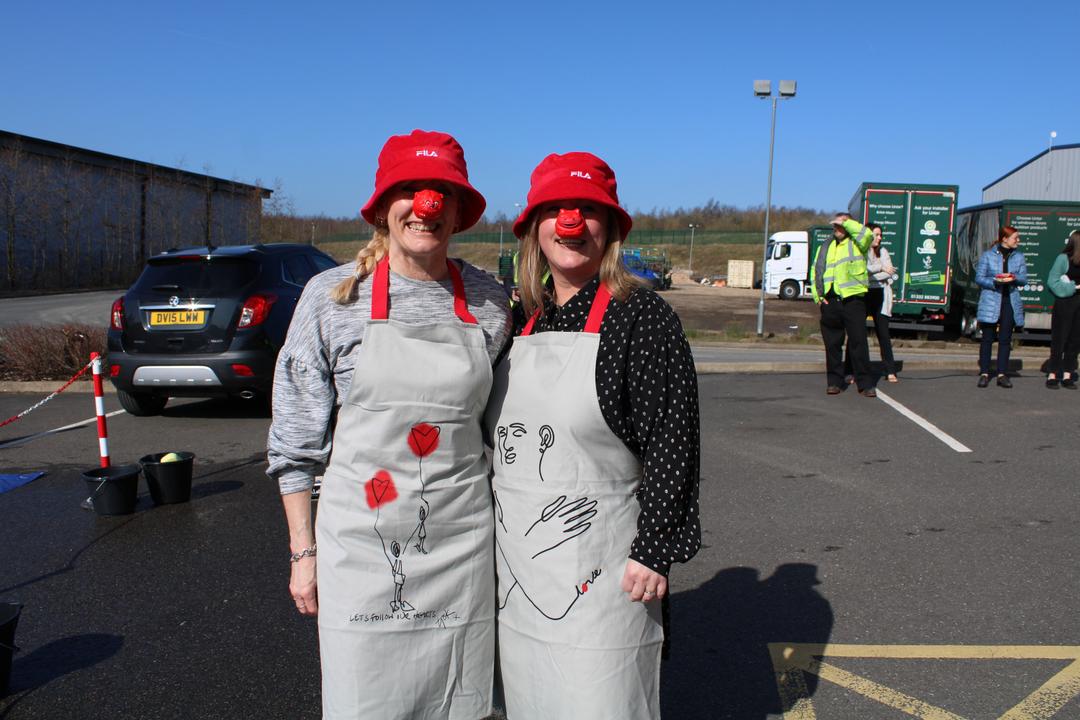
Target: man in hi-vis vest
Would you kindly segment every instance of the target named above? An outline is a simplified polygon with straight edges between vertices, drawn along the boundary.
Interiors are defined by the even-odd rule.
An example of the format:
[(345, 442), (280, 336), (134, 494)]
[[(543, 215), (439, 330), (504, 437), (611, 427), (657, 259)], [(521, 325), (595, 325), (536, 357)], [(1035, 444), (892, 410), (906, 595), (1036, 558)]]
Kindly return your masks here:
[(812, 274), (812, 294), (822, 313), (820, 322), (826, 355), (827, 379), (827, 395), (838, 395), (844, 385), (843, 352), (846, 338), (851, 363), (859, 393), (867, 397), (877, 397), (870, 371), (866, 323), (867, 314), (865, 300), (868, 289), (866, 254), (873, 238), (872, 231), (856, 221), (847, 213), (838, 213), (831, 222), (834, 231), (831, 241), (821, 246), (816, 254)]

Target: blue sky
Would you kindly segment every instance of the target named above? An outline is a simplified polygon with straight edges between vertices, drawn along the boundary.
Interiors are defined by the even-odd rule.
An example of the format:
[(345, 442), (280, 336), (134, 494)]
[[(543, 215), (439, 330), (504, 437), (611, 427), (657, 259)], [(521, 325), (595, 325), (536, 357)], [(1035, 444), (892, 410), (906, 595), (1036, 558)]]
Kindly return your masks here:
[(488, 199), (489, 214), (511, 214), (526, 195), (529, 172), (548, 152), (593, 151), (611, 163), (618, 176), (622, 203), (631, 210), (697, 206), (711, 199), (740, 207), (765, 203), (770, 104), (752, 97), (753, 79), (796, 79), (799, 96), (779, 105), (773, 204), (841, 209), (861, 181), (958, 183), (963, 206), (980, 202), (982, 187), (1043, 149), (1056, 129), (1056, 144), (1080, 143), (1080, 1), (1043, 2), (636, 2), (452, 3), (278, 2), (11, 2), (5, 5), (0, 129), (247, 182), (281, 180), (300, 213), (354, 216), (371, 192), (378, 150), (388, 136), (419, 128), (451, 131), (466, 149), (472, 180)]

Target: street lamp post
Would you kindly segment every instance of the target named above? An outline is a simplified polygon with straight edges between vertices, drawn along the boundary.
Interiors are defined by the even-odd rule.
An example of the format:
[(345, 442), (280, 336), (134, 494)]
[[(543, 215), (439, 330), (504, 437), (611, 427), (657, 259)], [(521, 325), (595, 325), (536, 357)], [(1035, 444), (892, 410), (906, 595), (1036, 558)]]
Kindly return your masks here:
[(690, 246), (689, 252), (688, 271), (692, 276), (692, 263), (693, 257), (694, 237), (695, 229), (701, 226), (699, 225), (691, 223), (687, 225), (691, 231)]
[(761, 338), (764, 334), (765, 278), (765, 267), (768, 257), (769, 224), (771, 208), (771, 197), (776, 119), (777, 103), (778, 99), (786, 99), (794, 97), (796, 93), (796, 80), (783, 80), (779, 82), (778, 96), (772, 95), (771, 80), (754, 80), (754, 96), (764, 99), (771, 99), (772, 108), (771, 119), (769, 163), (763, 251), (763, 260), (761, 268), (761, 284), (757, 318), (757, 335)]

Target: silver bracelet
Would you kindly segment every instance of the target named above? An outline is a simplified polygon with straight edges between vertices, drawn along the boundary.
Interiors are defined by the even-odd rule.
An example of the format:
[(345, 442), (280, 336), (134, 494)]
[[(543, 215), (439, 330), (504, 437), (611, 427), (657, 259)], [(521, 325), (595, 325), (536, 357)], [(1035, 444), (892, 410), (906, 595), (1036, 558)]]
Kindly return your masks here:
[(312, 545), (312, 546), (304, 549), (299, 552), (290, 554), (290, 563), (295, 563), (304, 558), (316, 556), (317, 552), (317, 545)]

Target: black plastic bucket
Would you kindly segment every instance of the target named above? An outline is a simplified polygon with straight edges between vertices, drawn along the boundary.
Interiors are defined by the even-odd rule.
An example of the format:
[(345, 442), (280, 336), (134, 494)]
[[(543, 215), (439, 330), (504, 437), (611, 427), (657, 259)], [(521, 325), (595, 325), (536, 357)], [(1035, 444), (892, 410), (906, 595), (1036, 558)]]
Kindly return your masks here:
[(14, 603), (0, 603), (0, 698), (4, 697), (8, 692), (13, 659), (13, 655), (17, 648), (14, 641), (16, 628), (22, 608), (22, 604)]
[(90, 491), (90, 499), (98, 515), (123, 515), (133, 513), (136, 505), (140, 468), (136, 465), (125, 465), (106, 468), (97, 468), (82, 473)]
[(180, 456), (181, 460), (163, 463), (159, 461), (168, 453), (158, 453), (141, 457), (140, 462), (154, 503), (159, 505), (164, 504), (183, 503), (189, 501), (191, 493), (194, 453), (183, 451), (175, 453)]

